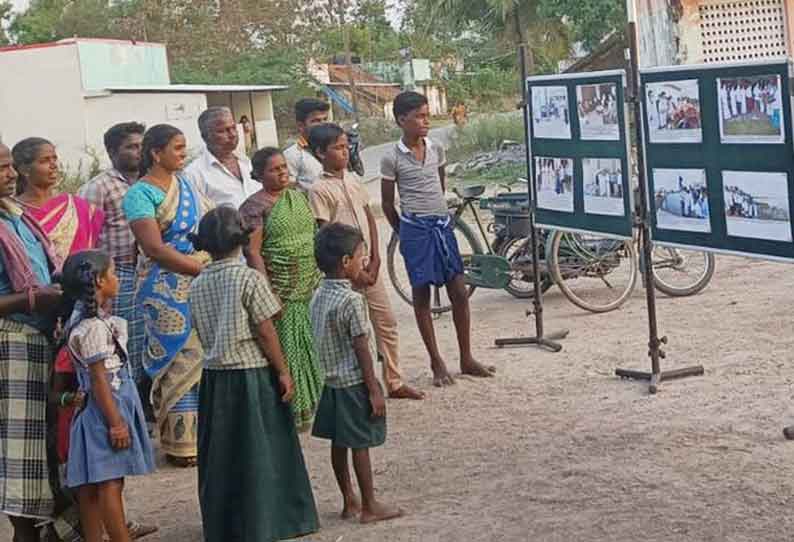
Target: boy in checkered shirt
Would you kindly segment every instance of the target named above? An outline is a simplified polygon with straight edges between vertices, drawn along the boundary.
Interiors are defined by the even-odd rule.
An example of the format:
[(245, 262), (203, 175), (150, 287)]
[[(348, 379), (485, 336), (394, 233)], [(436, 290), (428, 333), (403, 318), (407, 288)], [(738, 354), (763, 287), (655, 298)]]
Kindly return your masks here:
[[(309, 306), (319, 363), (326, 375), (325, 385), (314, 423), (313, 436), (330, 440), (332, 444), (332, 464), (343, 498), (342, 519), (350, 519), (358, 515), (362, 524), (398, 518), (404, 514), (400, 509), (380, 503), (375, 499), (369, 449), (384, 444), (386, 435), (385, 402), (383, 391), (375, 376), (373, 361), (377, 354), (374, 335), (364, 296), (353, 290), (352, 285), (364, 271), (365, 247), (364, 239), (359, 229), (340, 223), (332, 223), (323, 227), (316, 236), (315, 255), (319, 267), (326, 275)], [(361, 495), (360, 502), (354, 491), (348, 465), (348, 449), (352, 449), (352, 456)]]

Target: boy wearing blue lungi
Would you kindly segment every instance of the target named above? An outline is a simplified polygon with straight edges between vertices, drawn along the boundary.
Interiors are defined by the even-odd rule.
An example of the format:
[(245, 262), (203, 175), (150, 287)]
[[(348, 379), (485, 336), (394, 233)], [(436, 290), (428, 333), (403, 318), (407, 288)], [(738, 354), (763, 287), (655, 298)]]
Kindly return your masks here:
[[(426, 97), (415, 92), (404, 92), (394, 100), (393, 115), (404, 134), (381, 161), (383, 213), (399, 236), (401, 253), (404, 259), (411, 284), (414, 310), (419, 330), (431, 360), (431, 366), (435, 386), (445, 386), (455, 383), (439, 351), (435, 336), (430, 303), (431, 285), (446, 286), (453, 308), (453, 317), (459, 344), (461, 373), (479, 377), (494, 377), (495, 368), (485, 366), (476, 361), (471, 353), (470, 316), (467, 288), (463, 276), (463, 265), (454, 231), (454, 222), (448, 211), (445, 196), (445, 169), (446, 160), (444, 148), (427, 137), (430, 123), (429, 107)], [(395, 185), (400, 197), (400, 215), (395, 208)]]

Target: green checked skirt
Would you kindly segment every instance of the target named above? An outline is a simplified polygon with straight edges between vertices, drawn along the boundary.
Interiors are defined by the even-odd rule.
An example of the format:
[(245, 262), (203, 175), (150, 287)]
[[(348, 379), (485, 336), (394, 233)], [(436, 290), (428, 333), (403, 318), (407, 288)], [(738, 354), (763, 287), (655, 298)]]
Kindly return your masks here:
[(201, 381), (198, 432), (198, 466), (199, 494), (205, 542), (267, 542), (292, 538), (318, 531), (319, 526), (315, 503), (290, 406), (281, 401), (275, 373), (268, 368), (239, 370), (204, 370)]

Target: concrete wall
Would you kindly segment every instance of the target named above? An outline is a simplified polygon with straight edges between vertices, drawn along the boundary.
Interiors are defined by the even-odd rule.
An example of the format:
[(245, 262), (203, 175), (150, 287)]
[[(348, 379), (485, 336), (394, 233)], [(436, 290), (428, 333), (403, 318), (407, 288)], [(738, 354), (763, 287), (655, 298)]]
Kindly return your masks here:
[[(641, 67), (648, 67), (702, 63), (706, 61), (704, 53), (702, 24), (700, 7), (704, 6), (721, 9), (730, 9), (737, 4), (745, 4), (728, 0), (632, 0), (636, 8)], [(786, 30), (787, 56), (793, 56), (794, 49), (794, 0), (784, 0), (783, 5)], [(758, 22), (756, 28), (760, 36), (770, 31), (765, 25), (774, 23)], [(748, 11), (754, 8), (761, 10), (768, 8), (766, 4), (757, 6), (752, 2), (746, 2)], [(737, 47), (745, 43), (740, 41)]]
[(136, 44), (130, 42), (87, 40), (77, 42), (83, 86), (84, 90), (100, 90), (115, 86), (138, 85), (168, 85), (170, 80), (166, 50), (165, 45), (148, 43)]
[(145, 123), (147, 127), (162, 123), (171, 124), (183, 131), (186, 137), (191, 157), (197, 155), (204, 146), (197, 125), (197, 117), (207, 106), (206, 95), (198, 93), (183, 94), (175, 93), (120, 93), (86, 98), (85, 103), (85, 128), (87, 145), (96, 150), (103, 160), (103, 164), (107, 164), (108, 160), (104, 150), (103, 137), (106, 130), (115, 123), (134, 121)]
[(21, 139), (32, 136), (38, 136), (48, 138), (56, 145), (59, 156), (65, 163), (75, 164), (84, 154), (86, 136), (79, 64), (76, 45), (68, 45), (0, 51), (0, 72), (4, 81), (0, 86), (0, 137), (5, 144), (12, 146)]

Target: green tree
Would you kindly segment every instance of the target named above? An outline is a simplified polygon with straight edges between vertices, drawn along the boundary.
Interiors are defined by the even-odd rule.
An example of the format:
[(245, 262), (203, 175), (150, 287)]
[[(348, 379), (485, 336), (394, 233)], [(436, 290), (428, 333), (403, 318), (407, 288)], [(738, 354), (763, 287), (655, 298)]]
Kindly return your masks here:
[(0, 4), (0, 46), (5, 46), (10, 44), (11, 42), (10, 38), (6, 29), (12, 17), (13, 10), (13, 6), (10, 2), (2, 1)]
[(571, 26), (574, 40), (581, 42), (587, 50), (592, 50), (605, 37), (612, 32), (621, 30), (627, 22), (627, 18), (624, 0), (542, 0), (539, 5), (539, 13), (548, 18), (565, 19)]
[(539, 9), (541, 0), (429, 0), (433, 2), (437, 13), (441, 13), (461, 25), (469, 25), (477, 31), (487, 33), (496, 36), (514, 48), (518, 44), (524, 43), (528, 44), (526, 61), (530, 73), (535, 72), (538, 56), (546, 64), (553, 58), (559, 60), (567, 56), (570, 46), (568, 31), (560, 19), (543, 17)]

